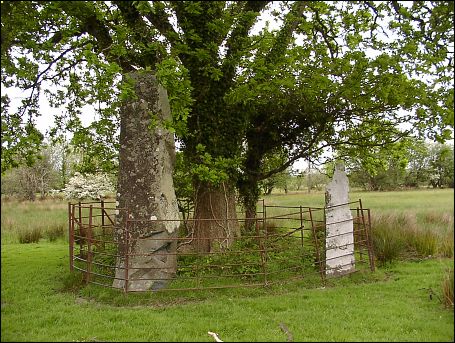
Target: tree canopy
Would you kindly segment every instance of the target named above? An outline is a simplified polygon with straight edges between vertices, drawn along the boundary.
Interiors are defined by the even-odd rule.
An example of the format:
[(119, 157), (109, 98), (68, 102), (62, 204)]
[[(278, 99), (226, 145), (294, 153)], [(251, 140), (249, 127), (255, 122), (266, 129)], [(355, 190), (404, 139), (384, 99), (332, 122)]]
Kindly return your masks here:
[[(315, 2), (311, 1), (281, 2), (259, 1), (52, 1), (3, 1), (1, 5), (1, 52), (2, 84), (27, 90), (29, 95), (16, 113), (8, 111), (8, 97), (2, 95), (2, 170), (34, 155), (42, 138), (34, 126), (35, 117), (39, 115), (38, 96), (44, 91), (54, 106), (65, 106), (65, 112), (56, 118), (57, 127), (74, 132), (75, 144), (84, 145), (102, 159), (111, 160), (117, 148), (118, 102), (133, 95), (131, 83), (121, 81), (121, 75), (134, 70), (152, 70), (168, 91), (173, 118), (165, 127), (174, 131), (181, 141), (186, 160), (196, 180), (205, 184), (218, 185), (223, 182), (243, 184), (246, 197), (254, 193), (258, 181), (288, 167), (298, 158), (315, 158), (327, 147), (382, 145), (392, 143), (411, 132), (442, 141), (451, 137), (453, 125), (453, 1), (380, 2), (366, 1)], [(260, 168), (265, 157), (283, 147), (287, 152), (287, 160), (275, 169), (265, 171)], [(95, 105), (99, 119), (88, 127), (82, 127), (80, 118), (84, 104)], [(260, 30), (254, 29), (264, 13), (269, 13), (269, 23)]]

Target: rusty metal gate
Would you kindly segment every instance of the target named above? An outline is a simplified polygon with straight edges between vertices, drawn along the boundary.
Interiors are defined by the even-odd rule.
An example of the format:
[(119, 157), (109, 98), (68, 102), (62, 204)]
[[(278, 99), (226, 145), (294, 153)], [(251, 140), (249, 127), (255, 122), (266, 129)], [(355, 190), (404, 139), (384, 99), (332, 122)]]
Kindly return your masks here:
[[(254, 224), (254, 230), (237, 237), (232, 245), (224, 249), (203, 252), (192, 248), (193, 239), (191, 230), (195, 221), (193, 218), (177, 219), (180, 223), (179, 236), (174, 238), (177, 242), (177, 248), (171, 254), (177, 255), (177, 268), (168, 287), (159, 291), (191, 290), (242, 287), (265, 286), (305, 278), (316, 278), (324, 282), (327, 277), (326, 257), (327, 249), (326, 245), (325, 214), (326, 209), (321, 207), (287, 206), (271, 206), (262, 201), (262, 210), (258, 212), (257, 218), (244, 218), (240, 213), (234, 220), (244, 225), (246, 220)], [(120, 227), (116, 222), (116, 215), (128, 209), (115, 208), (115, 203), (110, 201), (68, 203), (69, 247), (70, 271), (76, 270), (83, 273), (85, 282), (113, 288), (114, 280), (119, 279), (123, 281), (123, 292), (129, 292), (128, 269), (132, 267), (128, 262), (132, 257), (131, 252), (120, 252), (117, 232), (123, 231), (123, 237), (131, 237), (129, 231), (135, 224), (135, 220), (127, 219), (126, 224)], [(355, 263), (355, 271), (375, 270), (371, 236), (370, 210), (362, 207), (362, 201), (358, 200), (344, 205), (349, 205), (352, 213)], [(117, 264), (119, 258), (127, 262), (121, 267)], [(161, 220), (142, 220), (141, 221), (158, 222)], [(118, 268), (123, 268), (124, 273), (118, 273)], [(126, 245), (135, 243), (129, 240)]]

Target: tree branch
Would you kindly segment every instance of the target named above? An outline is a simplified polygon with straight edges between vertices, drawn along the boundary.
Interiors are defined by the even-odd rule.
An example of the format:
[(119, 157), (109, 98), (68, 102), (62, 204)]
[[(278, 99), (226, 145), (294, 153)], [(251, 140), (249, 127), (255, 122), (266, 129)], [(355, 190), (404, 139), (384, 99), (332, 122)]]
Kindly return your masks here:
[(86, 41), (81, 44), (82, 45), (76, 46), (71, 46), (67, 49), (62, 52), (59, 56), (54, 59), (48, 64), (47, 68), (40, 72), (37, 76), (33, 84), (24, 88), (26, 90), (31, 88), (35, 88), (37, 84), (41, 82), (40, 78), (48, 72), (55, 63), (62, 59), (64, 55), (65, 55), (69, 52), (88, 44), (88, 43), (92, 43), (90, 41)]
[(285, 23), (279, 32), (271, 49), (267, 55), (265, 59), (267, 64), (272, 64), (276, 63), (280, 56), (281, 56), (287, 51), (287, 47), (292, 38), (292, 36), (299, 24), (304, 11), (307, 5), (307, 1), (297, 1), (293, 3), (293, 7), (290, 12), (286, 16)]
[[(398, 19), (400, 23), (401, 21), (401, 17), (405, 18), (406, 19), (410, 19), (419, 23), (419, 26), (421, 30), (422, 35), (426, 36), (425, 35), (425, 22), (422, 18), (416, 17), (406, 12), (407, 11), (403, 12), (401, 10), (402, 6), (397, 2), (399, 1), (391, 1), (392, 6), (399, 19)], [(429, 10), (430, 14), (431, 12), (432, 11), (427, 8)]]
[(170, 23), (168, 19), (168, 14), (166, 13), (164, 5), (161, 2), (155, 1), (153, 3), (153, 11), (150, 12), (144, 15), (152, 24), (169, 42), (173, 46), (181, 41), (178, 33), (174, 29)]
[[(222, 66), (225, 82), (232, 80), (235, 74), (235, 67), (239, 64), (238, 55), (246, 46), (248, 33), (251, 28), (254, 24), (259, 13), (265, 8), (269, 1), (247, 1), (242, 9), (241, 13), (239, 14), (239, 18), (226, 42), (226, 47), (227, 49), (225, 59)], [(251, 11), (256, 14), (252, 16)]]
[(78, 19), (80, 22), (80, 27), (82, 32), (86, 32), (91, 35), (96, 39), (100, 54), (103, 53), (107, 60), (118, 63), (125, 72), (131, 71), (135, 70), (132, 66), (131, 62), (122, 57), (111, 54), (111, 47), (113, 43), (112, 37), (110, 35), (107, 26), (100, 20), (96, 16), (94, 12), (93, 4), (79, 1), (61, 1), (60, 5), (63, 11), (68, 15)]
[(314, 146), (316, 142), (323, 133), (326, 128), (327, 121), (326, 121), (320, 125), (320, 126), (316, 131), (312, 138), (304, 149), (299, 149), (299, 153), (298, 153), (292, 157), (286, 162), (280, 166), (265, 173), (259, 173), (257, 177), (258, 181), (260, 181), (268, 178), (279, 172), (283, 171), (294, 163), (298, 159), (309, 156), (325, 148), (326, 146), (319, 147), (318, 149), (310, 151), (310, 148)]
[[(123, 1), (112, 1), (119, 9), (126, 24), (131, 30), (133, 34), (132, 35), (137, 42), (141, 42), (143, 41), (150, 42), (154, 41), (149, 36), (150, 29), (145, 22), (141, 14), (131, 2)], [(143, 67), (149, 66), (154, 67), (159, 61), (162, 57), (158, 50), (147, 50), (141, 52), (140, 57), (139, 56), (135, 59), (135, 63), (140, 65)]]
[(318, 25), (314, 26), (317, 31), (321, 34), (326, 45), (330, 52), (330, 55), (333, 60), (337, 55), (336, 47), (335, 50), (332, 45), (334, 43), (337, 48), (337, 44), (334, 36), (329, 36), (329, 29), (322, 21), (320, 17), (319, 12), (318, 10), (315, 10), (315, 15), (316, 21)]

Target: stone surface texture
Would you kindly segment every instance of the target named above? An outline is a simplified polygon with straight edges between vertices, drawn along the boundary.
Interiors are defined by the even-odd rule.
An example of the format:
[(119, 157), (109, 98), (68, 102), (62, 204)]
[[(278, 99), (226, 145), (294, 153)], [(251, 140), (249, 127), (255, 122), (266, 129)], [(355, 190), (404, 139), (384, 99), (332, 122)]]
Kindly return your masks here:
[(347, 177), (342, 164), (337, 164), (335, 170), (332, 180), (326, 187), (326, 276), (346, 274), (355, 271), (354, 241), (353, 226), (353, 220), (349, 205), (349, 181)]
[[(175, 159), (174, 135), (166, 129), (164, 123), (171, 120), (170, 108), (166, 90), (158, 83), (156, 78), (152, 73), (135, 72), (127, 75), (134, 79), (136, 98), (124, 102), (120, 110), (120, 137), (119, 168), (117, 196), (117, 224), (116, 237), (119, 243), (119, 253), (123, 255), (128, 252), (128, 291), (156, 290), (167, 286), (175, 274), (177, 266), (176, 255), (176, 238), (178, 233), (179, 216), (172, 176)], [(125, 288), (125, 271), (126, 259), (120, 256), (117, 260), (116, 278), (113, 283), (114, 288)]]

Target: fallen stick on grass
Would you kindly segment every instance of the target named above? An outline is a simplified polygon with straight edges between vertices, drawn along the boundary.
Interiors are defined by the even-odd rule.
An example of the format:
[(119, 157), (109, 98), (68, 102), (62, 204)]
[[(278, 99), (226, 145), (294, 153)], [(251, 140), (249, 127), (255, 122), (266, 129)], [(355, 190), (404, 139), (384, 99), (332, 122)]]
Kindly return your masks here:
[(291, 332), (290, 332), (288, 328), (284, 323), (280, 323), (279, 325), (281, 329), (287, 336), (287, 342), (293, 342), (293, 336)]
[(217, 342), (223, 342), (218, 336), (216, 333), (212, 332), (209, 331), (208, 334), (212, 336), (215, 340)]

